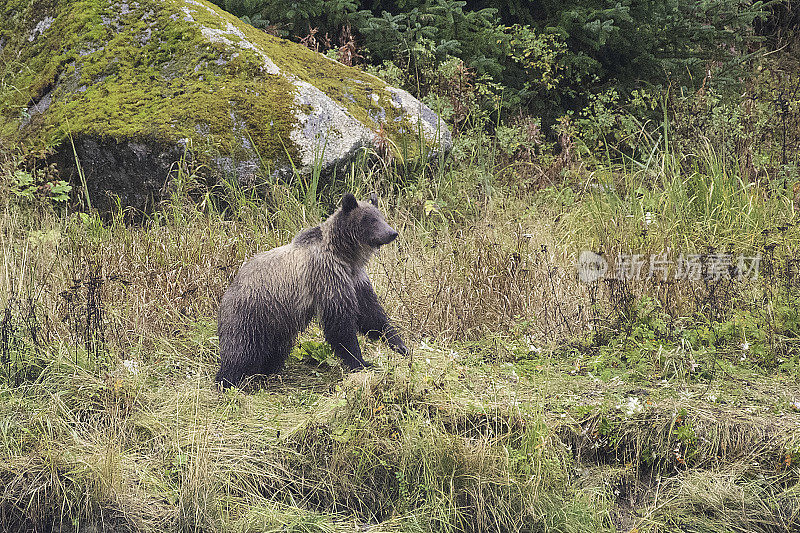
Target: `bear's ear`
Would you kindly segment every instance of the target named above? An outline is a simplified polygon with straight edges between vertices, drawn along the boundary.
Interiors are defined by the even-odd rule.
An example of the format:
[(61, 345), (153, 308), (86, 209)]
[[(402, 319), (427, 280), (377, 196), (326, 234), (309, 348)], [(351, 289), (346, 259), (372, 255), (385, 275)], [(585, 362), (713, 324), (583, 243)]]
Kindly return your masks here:
[(374, 192), (372, 192), (369, 198), (369, 201), (373, 206), (378, 207), (378, 201), (377, 194)]
[(346, 193), (343, 197), (341, 202), (343, 211), (348, 212), (354, 209), (359, 205), (355, 197), (352, 193)]

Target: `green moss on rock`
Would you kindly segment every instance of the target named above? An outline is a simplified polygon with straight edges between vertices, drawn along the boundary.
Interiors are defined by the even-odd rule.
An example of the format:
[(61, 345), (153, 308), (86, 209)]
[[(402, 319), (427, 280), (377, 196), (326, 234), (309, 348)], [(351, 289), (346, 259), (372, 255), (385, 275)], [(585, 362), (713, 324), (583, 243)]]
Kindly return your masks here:
[[(242, 156), (242, 138), (235, 125), (237, 118), (256, 130), (251, 133), (261, 153), (270, 158), (282, 156), (292, 124), (293, 86), (284, 76), (257, 76), (251, 62), (244, 58), (233, 58), (234, 53), (206, 42), (198, 26), (189, 22), (178, 1), (155, 2), (143, 0), (128, 3), (95, 0), (51, 2), (50, 10), (42, 9), (38, 1), (31, 3), (21, 32), (17, 32), (18, 47), (11, 43), (6, 48), (22, 50), (20, 62), (26, 66), (14, 80), (17, 87), (27, 87), (27, 91), (9, 92), (3, 103), (4, 136), (18, 136), (36, 145), (52, 145), (63, 141), (67, 135), (100, 135), (120, 139), (153, 140), (170, 142), (201, 135), (222, 151)], [(24, 37), (31, 34), (31, 21), (54, 17), (53, 25), (30, 46), (25, 46)], [(44, 98), (51, 100), (49, 108), (38, 114), (36, 104)]]
[[(414, 133), (414, 118), (378, 78), (338, 63), (297, 44), (263, 33), (203, 0), (0, 0), (0, 14), (7, 23), (0, 31), (0, 63), (6, 65), (0, 88), (0, 137), (40, 147), (63, 146), (65, 138), (96, 139), (105, 147), (129, 141), (160, 146), (203, 146), (236, 162), (260, 158), (285, 168), (288, 159), (308, 165), (310, 144), (317, 137), (335, 136), (341, 153), (368, 142), (378, 129), (390, 133), (396, 146), (402, 145), (402, 133)], [(331, 125), (325, 121), (338, 117), (342, 123)]]

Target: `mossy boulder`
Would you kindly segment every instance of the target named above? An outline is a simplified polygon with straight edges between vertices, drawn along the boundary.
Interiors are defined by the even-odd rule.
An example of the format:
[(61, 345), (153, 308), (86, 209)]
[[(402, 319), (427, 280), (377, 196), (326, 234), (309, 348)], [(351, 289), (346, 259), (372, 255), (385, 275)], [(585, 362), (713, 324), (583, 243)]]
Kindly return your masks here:
[(404, 91), (389, 86), (374, 76), (341, 64), (300, 45), (261, 32), (204, 0), (0, 0), (0, 64), (4, 65), (0, 86), (0, 140), (41, 148), (55, 147), (54, 158), (62, 165), (62, 172), (77, 181), (76, 154), (95, 204), (103, 203), (106, 190), (117, 194), (124, 205), (142, 207), (158, 197), (177, 159), (190, 152), (210, 173), (251, 183), (296, 171), (307, 175), (316, 163), (325, 171), (345, 163), (362, 147), (395, 150), (419, 158), (420, 132), (431, 152), (450, 149), (450, 131), (432, 111)]

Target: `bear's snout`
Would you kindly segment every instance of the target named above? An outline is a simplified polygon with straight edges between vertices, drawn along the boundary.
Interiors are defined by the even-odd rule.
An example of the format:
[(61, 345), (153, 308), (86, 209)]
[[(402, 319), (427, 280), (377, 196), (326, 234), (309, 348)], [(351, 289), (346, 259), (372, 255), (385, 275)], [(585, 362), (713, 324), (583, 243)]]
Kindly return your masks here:
[(372, 245), (378, 247), (390, 243), (397, 238), (398, 232), (390, 228), (388, 230), (380, 234), (375, 236)]

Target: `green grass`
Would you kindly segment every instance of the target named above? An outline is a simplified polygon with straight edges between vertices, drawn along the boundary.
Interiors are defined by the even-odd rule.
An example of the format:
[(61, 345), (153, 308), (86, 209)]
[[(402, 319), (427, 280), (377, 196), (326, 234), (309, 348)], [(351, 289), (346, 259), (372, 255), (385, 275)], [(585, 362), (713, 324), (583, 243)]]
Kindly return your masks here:
[(564, 224), (569, 245), (608, 250), (620, 250), (624, 247), (642, 250), (664, 250), (703, 251), (711, 247), (721, 250), (748, 251), (758, 250), (765, 242), (764, 235), (791, 224), (798, 217), (789, 191), (776, 191), (765, 181), (748, 182), (742, 178), (736, 165), (719, 157), (711, 145), (705, 144), (700, 154), (681, 155), (661, 154), (658, 161), (635, 162), (628, 165), (610, 165), (599, 168), (590, 179), (583, 192), (585, 199), (567, 213)]
[[(332, 530), (347, 530), (357, 524), (376, 524), (383, 530), (481, 531), (535, 526), (560, 529), (577, 522), (590, 529), (598, 526), (589, 509), (589, 498), (571, 502), (578, 496), (567, 484), (571, 462), (560, 446), (544, 446), (552, 437), (540, 414), (504, 407), (498, 400), (512, 391), (492, 391), (485, 397), (462, 403), (469, 390), (434, 391), (428, 363), (416, 363), (411, 371), (400, 361), (391, 361), (381, 370), (342, 377), (338, 369), (320, 370), (294, 364), (266, 389), (249, 395), (235, 390), (222, 395), (212, 387), (213, 365), (211, 330), (207, 332), (200, 353), (192, 357), (157, 352), (133, 372), (119, 361), (100, 372), (74, 365), (69, 354), (56, 355), (35, 381), (0, 389), (3, 405), (2, 453), (10, 460), (2, 467), (4, 523), (6, 530), (60, 523), (65, 516), (74, 522), (113, 524), (117, 527), (150, 530), (277, 530), (298, 521), (305, 527), (316, 521)], [(418, 354), (439, 363), (435, 352)], [(198, 346), (187, 341), (187, 352)]]
[[(740, 179), (736, 165), (708, 152), (683, 158), (653, 151), (649, 160), (567, 168), (564, 179), (546, 189), (519, 187), (491, 141), (476, 133), (459, 136), (450, 159), (425, 168), (404, 167), (398, 160), (364, 157), (330, 185), (315, 174), (308, 182), (275, 182), (266, 193), (222, 181), (210, 189), (183, 160), (169, 201), (135, 225), (124, 211), (103, 214), (59, 212), (45, 199), (16, 197), (5, 183), (22, 162), (4, 153), (0, 251), (0, 523), (3, 530), (243, 531), (790, 531), (798, 525), (800, 459), (797, 289), (791, 267), (798, 243), (791, 190)], [(284, 372), (257, 390), (220, 392), (212, 385), (218, 357), (215, 316), (218, 299), (246, 257), (281, 244), (331, 211), (344, 188), (358, 192), (381, 191), (381, 207), (401, 236), (371, 261), (370, 276), (382, 301), (413, 349), (404, 359), (382, 345), (361, 341), (374, 370), (347, 374), (327, 354), (317, 327), (308, 329)], [(703, 279), (663, 285), (647, 281), (581, 283), (576, 276), (577, 251), (588, 249), (616, 253), (703, 253), (709, 246), (736, 253), (764, 253), (764, 271), (757, 280), (718, 284)]]

